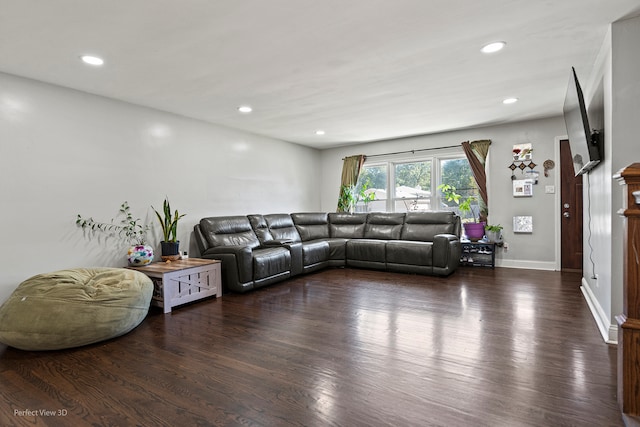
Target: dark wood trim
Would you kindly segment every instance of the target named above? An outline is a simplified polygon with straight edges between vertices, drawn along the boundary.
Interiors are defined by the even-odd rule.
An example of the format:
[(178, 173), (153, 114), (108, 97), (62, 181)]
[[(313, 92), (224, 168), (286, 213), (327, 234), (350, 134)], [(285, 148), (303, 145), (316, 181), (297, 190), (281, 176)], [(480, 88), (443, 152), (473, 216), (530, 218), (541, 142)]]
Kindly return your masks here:
[(572, 155), (569, 140), (565, 139), (559, 141), (560, 147), (560, 198), (561, 202), (560, 211), (555, 214), (560, 215), (561, 233), (561, 271), (576, 271), (583, 272), (583, 181), (582, 176), (575, 176)]
[(618, 400), (623, 413), (635, 417), (640, 416), (640, 268), (638, 259), (640, 247), (640, 207), (632, 193), (640, 190), (640, 163), (635, 163), (618, 172), (614, 177), (621, 184), (626, 186), (624, 204), (619, 213), (625, 217), (625, 230), (623, 234), (623, 256), (624, 262), (623, 285), (623, 313), (616, 317), (618, 325)]

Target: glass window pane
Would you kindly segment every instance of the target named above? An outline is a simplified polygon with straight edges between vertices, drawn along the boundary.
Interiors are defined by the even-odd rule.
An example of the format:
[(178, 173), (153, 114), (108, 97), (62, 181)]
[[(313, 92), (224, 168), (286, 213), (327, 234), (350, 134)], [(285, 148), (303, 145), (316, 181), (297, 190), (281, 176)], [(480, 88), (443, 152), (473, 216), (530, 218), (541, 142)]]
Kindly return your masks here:
[[(469, 164), (465, 157), (454, 159), (441, 160), (441, 184), (447, 184), (456, 188), (455, 192), (461, 196), (458, 204), (454, 201), (448, 201), (443, 198), (441, 191), (439, 195), (439, 203), (442, 209), (452, 210), (458, 214), (463, 219), (473, 219), (475, 213), (477, 217), (479, 209), (477, 200), (478, 196), (478, 189)], [(458, 205), (471, 196), (474, 199), (471, 204), (473, 213), (467, 212), (460, 212)]]
[(428, 211), (432, 210), (431, 207), (431, 198), (419, 198), (417, 199), (396, 199), (394, 203), (394, 212), (415, 212)]
[(386, 200), (381, 200), (377, 199), (370, 202), (365, 207), (364, 203), (359, 203), (356, 207), (356, 212), (386, 212)]
[(367, 194), (374, 192), (375, 196), (374, 200), (387, 200), (387, 178), (388, 174), (386, 165), (378, 165), (374, 166), (364, 166), (359, 177), (356, 189), (358, 195), (361, 192), (364, 186), (364, 193)]
[(403, 163), (395, 165), (395, 198), (405, 198), (414, 199), (427, 198), (431, 196), (431, 161), (423, 161), (421, 162)]

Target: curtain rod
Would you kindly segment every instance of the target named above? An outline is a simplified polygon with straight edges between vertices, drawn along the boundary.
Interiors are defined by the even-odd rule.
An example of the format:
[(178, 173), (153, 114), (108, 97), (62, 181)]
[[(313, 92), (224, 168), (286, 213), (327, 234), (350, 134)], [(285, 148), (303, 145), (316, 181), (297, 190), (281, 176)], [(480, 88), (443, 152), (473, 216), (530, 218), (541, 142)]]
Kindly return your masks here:
[(461, 148), (461, 145), (453, 145), (451, 146), (437, 147), (433, 148), (429, 148), (414, 150), (410, 150), (394, 152), (379, 154), (369, 155), (365, 155), (365, 158), (384, 156), (402, 154), (407, 154), (409, 153), (414, 154), (417, 152), (436, 150), (452, 148)]

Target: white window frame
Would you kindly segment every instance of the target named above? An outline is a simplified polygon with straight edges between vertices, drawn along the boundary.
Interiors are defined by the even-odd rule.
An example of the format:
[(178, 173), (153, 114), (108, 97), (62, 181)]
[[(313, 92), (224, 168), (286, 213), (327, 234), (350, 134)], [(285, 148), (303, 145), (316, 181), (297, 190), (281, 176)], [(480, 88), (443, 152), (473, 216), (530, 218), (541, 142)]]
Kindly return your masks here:
[(396, 212), (395, 207), (398, 202), (404, 202), (405, 206), (407, 202), (412, 203), (410, 202), (416, 199), (410, 198), (406, 198), (396, 197), (396, 178), (395, 174), (397, 165), (413, 163), (419, 163), (430, 162), (431, 166), (431, 183), (430, 181), (431, 188), (427, 189), (422, 188), (423, 191), (428, 191), (430, 196), (426, 198), (429, 202), (429, 206), (433, 207), (434, 191), (433, 181), (434, 175), (434, 157), (430, 156), (428, 157), (413, 158), (408, 160), (390, 162), (390, 168), (391, 172), (388, 185), (393, 185), (393, 196), (387, 204), (387, 208), (389, 212)]
[(442, 201), (441, 194), (437, 189), (441, 183), (442, 161), (446, 160), (467, 159), (461, 147), (459, 149), (455, 148), (445, 149), (440, 150), (434, 149), (434, 152), (423, 155), (414, 154), (404, 155), (391, 155), (382, 157), (373, 161), (366, 161), (363, 167), (374, 167), (385, 166), (387, 170), (387, 180), (386, 187), (387, 197), (385, 201), (385, 212), (396, 212), (395, 207), (395, 203), (404, 199), (395, 197), (395, 168), (397, 164), (413, 163), (431, 161), (431, 188), (426, 191), (430, 191), (430, 205), (432, 210), (441, 210), (440, 206)]

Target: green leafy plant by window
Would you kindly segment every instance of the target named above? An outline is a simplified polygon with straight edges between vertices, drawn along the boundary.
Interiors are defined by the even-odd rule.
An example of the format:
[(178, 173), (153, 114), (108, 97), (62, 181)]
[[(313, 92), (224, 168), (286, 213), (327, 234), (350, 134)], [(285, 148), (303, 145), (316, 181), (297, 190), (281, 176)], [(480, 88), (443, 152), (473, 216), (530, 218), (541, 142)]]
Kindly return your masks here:
[(450, 202), (452, 201), (457, 204), (460, 211), (469, 213), (470, 212), (473, 217), (474, 222), (477, 222), (477, 217), (471, 205), (474, 202), (478, 199), (474, 196), (470, 196), (465, 199), (461, 201), (462, 195), (458, 194), (455, 186), (448, 184), (442, 184), (437, 187), (442, 193), (445, 199)]
[(355, 191), (355, 187), (353, 186), (342, 185), (340, 189), (340, 194), (337, 207), (339, 212), (352, 212), (354, 207), (356, 203)]
[(375, 200), (375, 192), (371, 191), (367, 192), (370, 188), (371, 182), (370, 178), (367, 178), (362, 184), (358, 193), (356, 202), (361, 201), (367, 206), (370, 202)]

